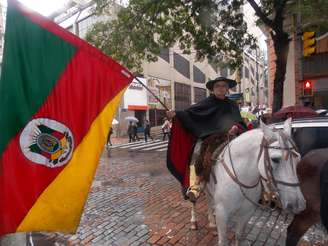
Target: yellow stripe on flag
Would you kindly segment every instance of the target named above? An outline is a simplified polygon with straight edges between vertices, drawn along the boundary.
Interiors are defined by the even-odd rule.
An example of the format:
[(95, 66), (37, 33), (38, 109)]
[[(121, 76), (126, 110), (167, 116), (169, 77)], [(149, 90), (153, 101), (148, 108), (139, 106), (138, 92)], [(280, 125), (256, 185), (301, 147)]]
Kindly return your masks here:
[(115, 113), (121, 97), (124, 92), (124, 90), (108, 103), (104, 109), (93, 122), (88, 132), (80, 143), (76, 148), (74, 152), (71, 160), (68, 164), (50, 185), (45, 189), (19, 226), (17, 231), (60, 231), (70, 233), (74, 233), (78, 227), (85, 202), (99, 161), (109, 128), (109, 126)]

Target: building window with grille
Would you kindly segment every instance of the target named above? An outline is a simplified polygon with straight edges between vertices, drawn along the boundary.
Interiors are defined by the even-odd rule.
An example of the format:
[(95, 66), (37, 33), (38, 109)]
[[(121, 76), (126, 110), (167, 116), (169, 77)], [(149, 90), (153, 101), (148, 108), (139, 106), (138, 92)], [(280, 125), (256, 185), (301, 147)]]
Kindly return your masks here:
[(195, 96), (194, 100), (196, 104), (197, 103), (205, 98), (206, 98), (206, 89), (194, 87), (194, 98)]
[(174, 95), (175, 99), (175, 109), (178, 110), (182, 110), (188, 108), (191, 104), (191, 87), (188, 85), (187, 85), (180, 83), (175, 82), (175, 86), (174, 87), (175, 91)]
[(190, 78), (190, 64), (188, 60), (182, 56), (176, 53), (174, 53), (174, 67), (176, 70), (187, 78)]
[(193, 78), (194, 82), (201, 83), (205, 83), (206, 78), (204, 73), (197, 67), (194, 64), (193, 67)]

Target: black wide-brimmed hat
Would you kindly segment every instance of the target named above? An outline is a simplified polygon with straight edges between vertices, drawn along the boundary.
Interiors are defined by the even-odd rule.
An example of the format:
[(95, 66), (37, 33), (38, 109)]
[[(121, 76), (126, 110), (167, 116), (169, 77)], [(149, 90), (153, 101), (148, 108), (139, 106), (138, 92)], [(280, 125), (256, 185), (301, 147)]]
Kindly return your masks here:
[(229, 88), (232, 88), (236, 86), (237, 84), (238, 83), (234, 80), (223, 77), (218, 77), (212, 80), (209, 80), (206, 84), (206, 88), (210, 90), (211, 91), (213, 91), (213, 87), (216, 82), (223, 81), (228, 83)]

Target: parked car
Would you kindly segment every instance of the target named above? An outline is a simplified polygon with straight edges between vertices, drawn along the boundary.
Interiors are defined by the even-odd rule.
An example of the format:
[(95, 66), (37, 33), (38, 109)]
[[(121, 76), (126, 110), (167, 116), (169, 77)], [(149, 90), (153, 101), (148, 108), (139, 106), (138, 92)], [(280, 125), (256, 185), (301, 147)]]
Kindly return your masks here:
[[(328, 117), (315, 117), (313, 118), (296, 119), (292, 121), (292, 136), (300, 152), (301, 156), (303, 156), (311, 150), (319, 148), (328, 148)], [(279, 122), (271, 125), (273, 127), (278, 129), (283, 128), (283, 122)]]

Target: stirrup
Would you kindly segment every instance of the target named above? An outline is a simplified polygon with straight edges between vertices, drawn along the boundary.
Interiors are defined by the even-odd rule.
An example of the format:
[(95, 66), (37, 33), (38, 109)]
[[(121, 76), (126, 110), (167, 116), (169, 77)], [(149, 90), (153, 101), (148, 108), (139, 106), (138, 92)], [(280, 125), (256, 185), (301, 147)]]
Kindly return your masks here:
[(189, 199), (191, 203), (192, 202), (195, 203), (199, 197), (200, 193), (200, 191), (194, 188), (193, 190), (191, 187), (189, 187), (186, 193), (186, 195)]

